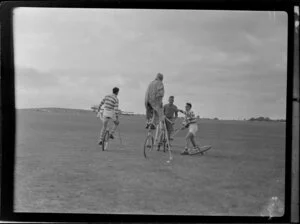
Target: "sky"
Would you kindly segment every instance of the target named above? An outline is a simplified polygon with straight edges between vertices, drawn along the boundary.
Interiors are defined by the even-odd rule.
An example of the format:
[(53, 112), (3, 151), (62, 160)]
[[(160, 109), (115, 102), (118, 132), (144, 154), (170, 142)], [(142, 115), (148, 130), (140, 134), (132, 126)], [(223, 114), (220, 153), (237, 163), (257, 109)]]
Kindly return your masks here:
[(173, 10), (116, 9), (18, 8), (14, 11), (14, 40), (16, 80), (16, 108), (56, 107), (83, 109), (89, 109), (93, 105), (99, 104), (104, 96), (111, 93), (112, 88), (116, 86), (120, 88), (119, 98), (121, 110), (137, 113), (145, 113), (144, 103), (145, 93), (148, 85), (155, 77), (158, 72), (164, 75), (165, 96), (163, 102), (167, 104), (169, 95), (175, 96), (175, 105), (183, 110), (186, 102), (190, 102), (195, 113), (201, 117), (227, 119), (241, 119), (262, 116), (278, 119), (286, 116), (287, 41), (287, 14), (283, 12), (234, 11)]

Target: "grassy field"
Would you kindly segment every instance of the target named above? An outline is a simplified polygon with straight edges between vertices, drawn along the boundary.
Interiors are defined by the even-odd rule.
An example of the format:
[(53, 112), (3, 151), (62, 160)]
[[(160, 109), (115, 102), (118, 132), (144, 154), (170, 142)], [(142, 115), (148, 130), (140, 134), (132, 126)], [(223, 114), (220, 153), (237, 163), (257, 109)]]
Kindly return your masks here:
[[(252, 216), (269, 215), (267, 209), (271, 199), (274, 195), (284, 204), (285, 132), (285, 123), (275, 123), (236, 121), (200, 121), (197, 141), (202, 145), (210, 144), (214, 147), (204, 156), (185, 156), (179, 155), (183, 148), (185, 131), (178, 134), (173, 143), (173, 163), (167, 164), (168, 153), (156, 152), (154, 157), (148, 160), (143, 157), (143, 144), (146, 134), (144, 117), (122, 116), (120, 126), (122, 141), (121, 145), (117, 134), (108, 151), (103, 152), (97, 144), (98, 136), (102, 125), (93, 112), (45, 112), (29, 110), (22, 110), (17, 112), (17, 135), (15, 181), (15, 212), (93, 213), (139, 214), (198, 215), (248, 215)], [(280, 209), (275, 209), (272, 215), (279, 216), (284, 214)]]

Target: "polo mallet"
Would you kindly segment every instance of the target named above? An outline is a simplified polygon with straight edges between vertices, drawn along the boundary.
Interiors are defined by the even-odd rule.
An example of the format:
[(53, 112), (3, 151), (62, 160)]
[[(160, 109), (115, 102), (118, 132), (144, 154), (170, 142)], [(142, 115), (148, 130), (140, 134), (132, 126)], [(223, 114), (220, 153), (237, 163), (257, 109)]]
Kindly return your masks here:
[(166, 136), (168, 147), (169, 156), (169, 160), (165, 161), (168, 163), (169, 163), (171, 162), (173, 158), (172, 156), (170, 143), (169, 139), (168, 132), (166, 125), (166, 120), (167, 120), (172, 123), (168, 118), (165, 118), (163, 121), (164, 128), (165, 130)]
[[(122, 142), (121, 134), (120, 134), (120, 127), (119, 127), (120, 126), (119, 123), (118, 123), (117, 129), (116, 130), (118, 131), (119, 139), (120, 140), (120, 144), (123, 146), (123, 143)], [(119, 122), (119, 121), (118, 121)]]
[(183, 126), (175, 130), (171, 137), (172, 137), (172, 138), (180, 132), (180, 131), (185, 129), (185, 127)]
[[(184, 125), (183, 127), (179, 128), (176, 129), (172, 135), (173, 136), (169, 136), (172, 138), (180, 132), (178, 131), (180, 131), (184, 129)], [(174, 123), (172, 121), (167, 118), (164, 118), (171, 123)]]
[(118, 131), (120, 142), (120, 143), (123, 147), (122, 140), (120, 132), (120, 129), (118, 125)]

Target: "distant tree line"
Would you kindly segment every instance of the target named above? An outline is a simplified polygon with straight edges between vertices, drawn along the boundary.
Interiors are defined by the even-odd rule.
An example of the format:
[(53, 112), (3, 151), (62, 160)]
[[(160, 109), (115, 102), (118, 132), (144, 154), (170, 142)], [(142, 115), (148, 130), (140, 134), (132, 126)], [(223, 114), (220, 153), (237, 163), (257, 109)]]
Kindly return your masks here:
[(251, 121), (271, 121), (284, 122), (287, 120), (284, 119), (277, 119), (273, 120), (275, 119), (270, 119), (269, 117), (265, 117), (259, 116), (261, 117), (253, 118), (253, 117), (248, 120)]
[[(251, 117), (248, 121), (263, 121), (272, 122), (270, 121), (277, 122), (286, 122), (286, 120), (284, 119), (272, 119), (268, 117), (265, 117), (261, 116), (259, 117)], [(145, 114), (136, 113), (132, 112), (128, 112), (122, 111), (121, 112), (122, 115), (137, 116), (145, 116)], [(213, 118), (209, 118), (203, 117), (202, 118), (198, 115), (197, 114), (197, 119), (202, 120), (213, 120), (218, 121), (223, 119), (216, 118), (218, 117)], [(94, 111), (97, 111), (98, 109), (98, 105), (94, 105), (90, 108)], [(247, 119), (244, 118), (243, 121), (247, 121)], [(183, 117), (178, 117), (181, 119), (183, 119)]]
[[(284, 119), (272, 119), (268, 117), (264, 117), (260, 116), (261, 117), (253, 117), (249, 119), (247, 120), (249, 121), (260, 121), (275, 122), (286, 122), (286, 120)], [(197, 117), (198, 119), (205, 120), (216, 120), (214, 121), (223, 120), (218, 118), (217, 117), (213, 118), (200, 118), (198, 115)], [(248, 119), (243, 119), (243, 121), (248, 121), (246, 120)], [(235, 119), (238, 120), (240, 119)]]
[(206, 117), (200, 118), (198, 115), (197, 117), (198, 119), (205, 120), (218, 120), (220, 119), (216, 117), (214, 118), (204, 118)]

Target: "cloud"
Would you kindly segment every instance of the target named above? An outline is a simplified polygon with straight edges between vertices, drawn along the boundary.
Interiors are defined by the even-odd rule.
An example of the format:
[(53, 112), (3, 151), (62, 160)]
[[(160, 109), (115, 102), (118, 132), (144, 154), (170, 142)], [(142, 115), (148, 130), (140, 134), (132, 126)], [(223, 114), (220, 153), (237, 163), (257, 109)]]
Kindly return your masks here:
[(56, 86), (59, 84), (57, 77), (55, 75), (43, 72), (41, 72), (33, 68), (17, 67), (15, 71), (16, 83), (18, 89), (18, 86), (29, 89), (30, 88), (45, 88)]
[[(157, 10), (130, 10), (108, 9), (103, 10), (73, 9), (48, 10), (44, 9), (27, 9), (18, 12), (15, 20), (16, 58), (17, 66), (26, 66), (33, 69), (17, 76), (19, 92), (24, 92), (23, 102), (45, 103), (67, 105), (77, 108), (84, 108), (99, 102), (103, 96), (109, 93), (114, 86), (120, 87), (120, 104), (125, 110), (143, 112), (145, 91), (149, 82), (153, 80), (158, 71), (165, 75), (164, 81), (166, 90), (166, 96), (175, 95), (177, 103), (182, 106), (187, 101), (193, 101), (195, 110), (206, 116), (233, 116), (240, 113), (246, 115), (253, 113), (266, 113), (268, 107), (279, 111), (284, 107), (277, 102), (286, 94), (287, 15), (283, 13), (275, 13), (275, 20), (266, 12), (211, 11)], [(35, 98), (32, 93), (38, 94)]]

